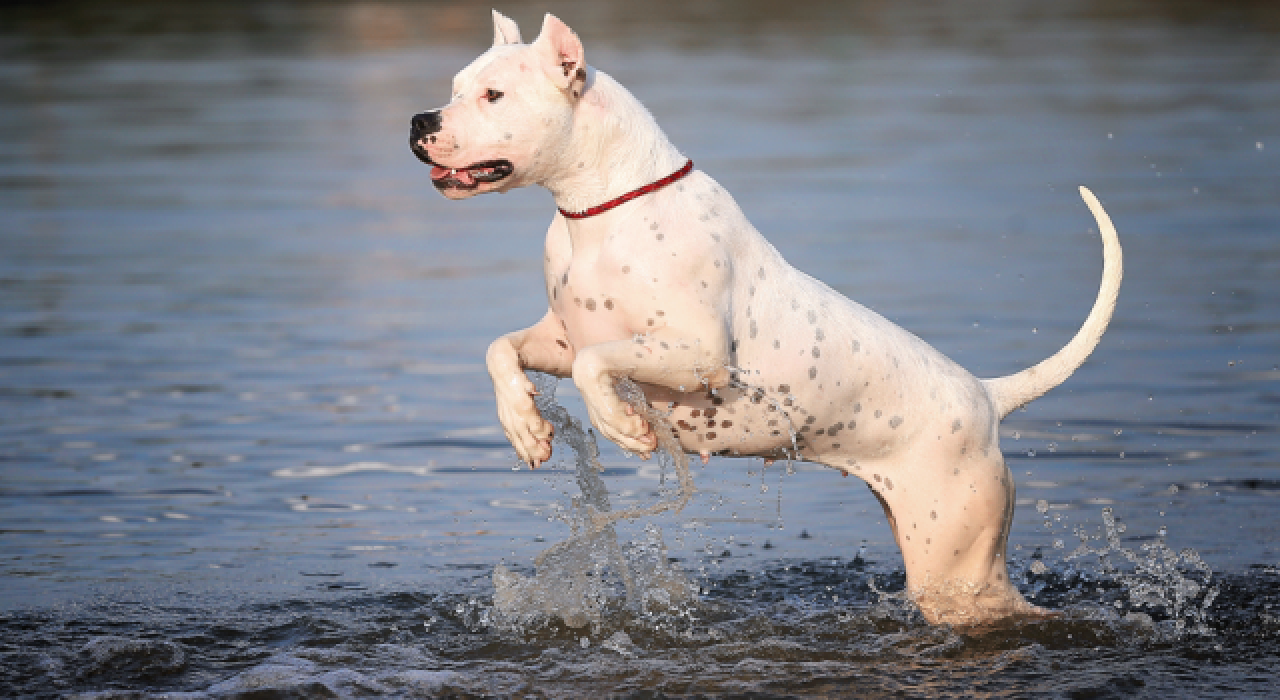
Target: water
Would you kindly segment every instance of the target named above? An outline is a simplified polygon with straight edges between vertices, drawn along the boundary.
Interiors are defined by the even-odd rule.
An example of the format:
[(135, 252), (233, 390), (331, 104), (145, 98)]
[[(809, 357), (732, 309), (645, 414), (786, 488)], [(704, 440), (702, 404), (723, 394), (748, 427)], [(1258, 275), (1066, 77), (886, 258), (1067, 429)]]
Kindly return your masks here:
[[(602, 598), (595, 624), (503, 628), (495, 617), (493, 575), (498, 566), (528, 577), (538, 554), (570, 534), (564, 519), (580, 490), (570, 461), (532, 472), (516, 466), (497, 425), (482, 355), (492, 337), (540, 317), (540, 244), (552, 201), (537, 190), (450, 204), (436, 195), (404, 142), (408, 115), (445, 102), (449, 77), (490, 43), (487, 8), (366, 3), (170, 4), (8, 6), (0, 12), (0, 673), (2, 695), (147, 692), (246, 695), (617, 694), (1191, 696), (1274, 696), (1280, 649), (1280, 420), (1280, 138), (1274, 117), (1280, 107), (1280, 14), (1267, 3), (948, 3), (943, 7), (833, 3), (804, 6), (560, 3), (501, 6), (530, 33), (549, 8), (582, 34), (590, 61), (636, 92), (684, 151), (735, 195), (753, 221), (795, 264), (915, 332), (980, 376), (1005, 375), (1049, 355), (1069, 337), (1092, 304), (1102, 260), (1074, 186), (1088, 184), (1109, 209), (1126, 249), (1126, 276), (1114, 322), (1094, 356), (1068, 383), (1005, 421), (1003, 442), (1020, 498), (1009, 546), (1015, 580), (1037, 603), (1067, 611), (1064, 619), (964, 633), (926, 626), (901, 598), (900, 560), (874, 498), (859, 484), (810, 465), (715, 459), (692, 470), (697, 494), (683, 511), (616, 525), (618, 540), (653, 559), (661, 547), (699, 591), (688, 604), (632, 607), (618, 585)], [(600, 446), (611, 508), (646, 507), (670, 495), (675, 473)], [(558, 397), (579, 418), (582, 406), (565, 382)]]
[(617, 537), (618, 524), (671, 512), (681, 513), (695, 493), (688, 456), (683, 453), (665, 412), (651, 406), (638, 385), (626, 377), (616, 381), (617, 394), (650, 423), (657, 439), (657, 455), (660, 469), (671, 468), (676, 472), (677, 490), (651, 505), (614, 510), (602, 474), (605, 470), (593, 430), (587, 429), (554, 399), (558, 381), (550, 375), (535, 373), (536, 405), (541, 415), (554, 426), (556, 449), (570, 449), (573, 455), (573, 467), (579, 493), (570, 497), (571, 508), (562, 516), (570, 529), (569, 537), (548, 547), (534, 558), (536, 573), (529, 578), (499, 565), (493, 573), (493, 610), (498, 628), (521, 637), (548, 623), (578, 628), (589, 625), (597, 635), (604, 622), (603, 614), (620, 582), (627, 608), (648, 613), (652, 607), (667, 608), (688, 603), (698, 592), (683, 573), (671, 565), (660, 528), (647, 525), (644, 539), (624, 548)]

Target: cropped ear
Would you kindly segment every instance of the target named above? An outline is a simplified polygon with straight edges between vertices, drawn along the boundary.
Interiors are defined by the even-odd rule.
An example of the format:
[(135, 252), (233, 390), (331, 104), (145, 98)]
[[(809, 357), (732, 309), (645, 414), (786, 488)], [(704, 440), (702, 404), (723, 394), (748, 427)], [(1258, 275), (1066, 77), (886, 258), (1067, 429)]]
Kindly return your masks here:
[(492, 13), (494, 25), (494, 41), (492, 45), (497, 46), (509, 44), (518, 44), (522, 43), (520, 32), (518, 27), (514, 21), (493, 9)]
[(544, 70), (555, 85), (570, 94), (575, 98), (579, 97), (587, 79), (587, 68), (583, 47), (576, 33), (555, 16), (548, 13), (545, 17), (541, 32), (532, 45), (540, 57)]

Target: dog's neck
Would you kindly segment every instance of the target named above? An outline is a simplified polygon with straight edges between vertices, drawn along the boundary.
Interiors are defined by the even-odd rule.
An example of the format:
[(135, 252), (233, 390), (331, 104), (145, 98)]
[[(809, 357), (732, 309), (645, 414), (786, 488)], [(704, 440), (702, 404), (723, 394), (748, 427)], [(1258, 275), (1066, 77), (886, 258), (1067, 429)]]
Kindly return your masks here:
[(592, 68), (586, 88), (575, 112), (571, 141), (558, 161), (560, 165), (540, 183), (553, 193), (557, 206), (568, 211), (580, 211), (600, 204), (669, 175), (684, 165), (686, 159), (670, 142), (645, 107), (622, 86), (606, 74)]

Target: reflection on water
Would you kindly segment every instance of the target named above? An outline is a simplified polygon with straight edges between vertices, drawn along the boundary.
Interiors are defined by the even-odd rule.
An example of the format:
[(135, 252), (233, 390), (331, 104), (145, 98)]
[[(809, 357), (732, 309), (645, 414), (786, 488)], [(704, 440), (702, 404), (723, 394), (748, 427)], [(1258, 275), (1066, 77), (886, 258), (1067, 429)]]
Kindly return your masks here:
[[(607, 610), (595, 636), (557, 627), (514, 639), (485, 625), (496, 564), (526, 572), (535, 554), (566, 534), (558, 519), (577, 490), (570, 469), (518, 470), (495, 421), (482, 355), (491, 337), (539, 317), (539, 243), (552, 203), (535, 190), (450, 204), (434, 193), (404, 143), (407, 116), (444, 101), (450, 76), (490, 42), (487, 6), (388, 2), (167, 3), (142, 1), (0, 8), (0, 575), (0, 687), (8, 694), (130, 689), (369, 693), (660, 692), (841, 694), (853, 684), (871, 694), (1178, 692), (1266, 695), (1276, 666), (1280, 431), (1280, 132), (1280, 8), (1269, 2), (951, 3), (516, 3), (500, 7), (533, 33), (544, 9), (555, 11), (583, 35), (590, 61), (633, 89), (683, 150), (734, 193), (758, 227), (797, 265), (922, 336), (982, 377), (1007, 374), (1051, 354), (1072, 334), (1092, 302), (1101, 263), (1074, 186), (1086, 183), (1106, 202), (1126, 247), (1127, 276), (1113, 325), (1091, 360), (1066, 385), (1011, 417), (1001, 429), (1020, 498), (1009, 552), (1036, 602), (1069, 610), (1066, 620), (975, 635), (927, 628), (884, 591), (901, 590), (898, 555), (873, 498), (828, 470), (723, 460), (693, 470), (699, 494), (680, 518), (660, 518), (668, 552), (702, 589), (699, 601), (671, 613)], [(1190, 549), (1215, 571), (1207, 635), (1166, 636), (1174, 612), (1133, 606), (1127, 576), (1068, 559), (1084, 532), (1095, 550), (1106, 542), (1105, 507), (1126, 527), (1115, 545), (1137, 554)], [(662, 473), (605, 445), (603, 475), (617, 509), (658, 500)], [(644, 521), (619, 535), (643, 541)], [(561, 398), (582, 416), (570, 385)]]

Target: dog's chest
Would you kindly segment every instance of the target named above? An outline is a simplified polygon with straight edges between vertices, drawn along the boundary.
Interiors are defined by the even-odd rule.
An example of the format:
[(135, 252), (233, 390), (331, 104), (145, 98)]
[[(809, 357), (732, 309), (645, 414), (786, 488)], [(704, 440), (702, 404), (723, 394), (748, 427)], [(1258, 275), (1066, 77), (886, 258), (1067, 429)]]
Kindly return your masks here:
[(629, 297), (616, 280), (611, 280), (593, 265), (565, 261), (564, 265), (556, 266), (548, 265), (547, 283), (550, 306), (561, 321), (570, 342), (574, 348), (582, 348), (599, 343), (631, 338), (634, 332), (628, 313)]

